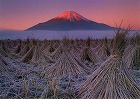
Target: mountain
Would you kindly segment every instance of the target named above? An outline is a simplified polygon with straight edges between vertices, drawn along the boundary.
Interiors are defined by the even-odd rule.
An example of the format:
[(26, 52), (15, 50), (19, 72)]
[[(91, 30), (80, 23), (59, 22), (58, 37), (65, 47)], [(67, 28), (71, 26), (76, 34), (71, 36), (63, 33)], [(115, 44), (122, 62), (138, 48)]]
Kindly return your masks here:
[(115, 28), (102, 23), (98, 23), (90, 20), (73, 11), (67, 11), (54, 18), (48, 21), (41, 23), (38, 24), (34, 26), (27, 29), (28, 30), (63, 30), (61, 31), (65, 30), (63, 31), (74, 30), (111, 30)]

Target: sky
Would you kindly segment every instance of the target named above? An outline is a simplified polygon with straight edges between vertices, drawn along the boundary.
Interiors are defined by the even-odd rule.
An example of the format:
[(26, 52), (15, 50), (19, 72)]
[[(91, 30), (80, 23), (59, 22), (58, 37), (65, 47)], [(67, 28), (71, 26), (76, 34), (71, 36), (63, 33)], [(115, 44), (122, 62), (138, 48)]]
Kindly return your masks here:
[(88, 19), (92, 20), (93, 21), (101, 23), (104, 23), (111, 26), (115, 26), (115, 23), (119, 25), (122, 20), (123, 20), (123, 24), (122, 26), (126, 28), (129, 24), (132, 25), (133, 25), (133, 29), (135, 29), (140, 30), (140, 0), (0, 0), (0, 30), (24, 30), (37, 24), (43, 22), (45, 22), (57, 16), (63, 12), (66, 11), (74, 11)]

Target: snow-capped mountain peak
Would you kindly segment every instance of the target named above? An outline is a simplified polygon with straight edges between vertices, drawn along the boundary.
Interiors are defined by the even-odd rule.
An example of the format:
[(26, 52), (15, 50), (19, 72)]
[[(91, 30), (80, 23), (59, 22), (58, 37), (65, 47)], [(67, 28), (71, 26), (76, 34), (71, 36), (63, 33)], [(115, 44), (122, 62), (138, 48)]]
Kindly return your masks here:
[(80, 21), (82, 20), (87, 21), (91, 21), (87, 19), (77, 13), (73, 11), (66, 11), (64, 12), (55, 18), (60, 19), (64, 19), (72, 21)]
[(88, 20), (88, 19), (73, 11), (66, 11), (56, 17), (53, 18), (45, 22), (40, 23), (33, 26), (27, 29), (28, 30), (58, 30), (56, 31), (60, 30), (63, 31), (78, 30), (111, 30), (115, 28), (110, 26), (109, 26), (105, 24), (100, 23), (90, 20)]

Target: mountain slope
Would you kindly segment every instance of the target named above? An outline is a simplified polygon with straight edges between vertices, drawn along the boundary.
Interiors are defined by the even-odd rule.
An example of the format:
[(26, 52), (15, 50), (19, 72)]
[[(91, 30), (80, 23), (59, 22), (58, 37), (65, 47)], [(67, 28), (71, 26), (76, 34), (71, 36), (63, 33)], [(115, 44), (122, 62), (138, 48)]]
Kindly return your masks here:
[(105, 24), (95, 22), (85, 18), (82, 16), (73, 11), (67, 11), (54, 18), (46, 22), (40, 23), (26, 30), (66, 30), (64, 31), (71, 30), (110, 30), (115, 28), (109, 26)]

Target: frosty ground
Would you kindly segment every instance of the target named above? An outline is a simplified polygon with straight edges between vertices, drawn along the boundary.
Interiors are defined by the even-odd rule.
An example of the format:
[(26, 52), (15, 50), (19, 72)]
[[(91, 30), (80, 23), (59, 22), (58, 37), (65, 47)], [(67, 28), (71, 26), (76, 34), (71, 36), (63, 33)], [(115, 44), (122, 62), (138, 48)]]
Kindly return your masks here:
[(44, 99), (48, 98), (51, 99), (95, 99), (99, 98), (101, 99), (105, 98), (110, 99), (118, 99), (122, 98), (135, 99), (139, 99), (140, 95), (140, 37), (138, 33), (129, 38), (127, 31), (122, 30), (117, 32), (115, 36), (111, 38), (93, 39), (94, 38), (80, 39), (76, 39), (64, 38), (60, 40), (52, 39), (53, 40), (42, 39), (44, 40), (30, 38), (26, 39), (26, 38), (17, 40), (14, 35), (14, 40), (0, 40), (0, 99), (33, 99), (37, 98)]

